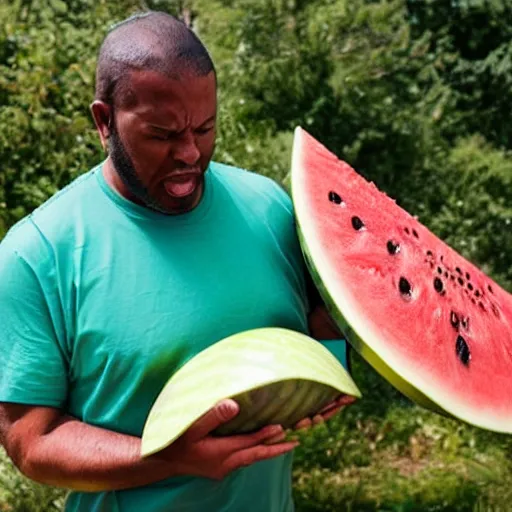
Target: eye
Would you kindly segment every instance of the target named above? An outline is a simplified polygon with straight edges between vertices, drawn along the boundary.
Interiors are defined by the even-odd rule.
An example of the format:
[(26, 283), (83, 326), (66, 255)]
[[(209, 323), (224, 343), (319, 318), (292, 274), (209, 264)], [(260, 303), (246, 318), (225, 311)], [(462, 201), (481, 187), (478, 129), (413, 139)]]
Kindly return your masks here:
[(166, 141), (167, 141), (175, 137), (177, 135), (173, 132), (165, 132), (161, 131), (163, 132), (158, 132), (151, 134), (150, 138), (155, 140)]
[(209, 133), (212, 129), (213, 131), (214, 126), (210, 126), (206, 127), (201, 127), (195, 130), (196, 133), (200, 135), (203, 135)]

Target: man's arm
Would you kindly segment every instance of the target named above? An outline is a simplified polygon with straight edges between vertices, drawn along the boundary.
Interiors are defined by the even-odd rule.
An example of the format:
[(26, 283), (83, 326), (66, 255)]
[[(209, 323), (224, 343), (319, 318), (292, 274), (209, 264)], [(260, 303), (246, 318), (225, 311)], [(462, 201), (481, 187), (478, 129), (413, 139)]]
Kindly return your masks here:
[(330, 316), (325, 305), (322, 304), (315, 307), (308, 316), (308, 325), (310, 334), (314, 339), (321, 340), (340, 340), (344, 339), (344, 335)]
[(84, 492), (98, 492), (142, 486), (173, 476), (192, 475), (215, 479), (221, 479), (237, 468), (284, 454), (297, 446), (295, 442), (282, 442), (266, 446), (265, 441), (276, 436), (281, 441), (282, 427), (269, 426), (253, 434), (227, 437), (214, 437), (209, 434), (221, 424), (233, 418), (238, 412), (238, 405), (230, 399), (221, 402), (202, 417), (182, 436), (167, 448), (159, 453), (144, 459), (140, 457), (141, 438), (122, 434), (86, 424), (71, 417), (62, 415), (58, 409), (46, 407), (36, 407), (0, 402), (0, 441), (17, 467), (28, 478), (46, 484)]
[(307, 269), (305, 261), (304, 265), (306, 269), (304, 274), (305, 278), (305, 288), (309, 306), (308, 321), (309, 332), (312, 337), (318, 340), (340, 340), (344, 339), (344, 335), (331, 317), (323, 300), (314, 282), (310, 273)]

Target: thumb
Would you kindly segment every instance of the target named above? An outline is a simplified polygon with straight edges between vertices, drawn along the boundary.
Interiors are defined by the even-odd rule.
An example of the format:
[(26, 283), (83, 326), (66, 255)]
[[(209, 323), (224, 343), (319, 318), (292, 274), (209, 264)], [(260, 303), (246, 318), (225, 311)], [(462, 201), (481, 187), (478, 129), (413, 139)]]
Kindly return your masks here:
[(187, 436), (191, 441), (197, 441), (205, 437), (218, 427), (234, 418), (239, 413), (239, 405), (233, 399), (226, 399), (219, 402), (211, 409), (200, 418), (188, 429)]

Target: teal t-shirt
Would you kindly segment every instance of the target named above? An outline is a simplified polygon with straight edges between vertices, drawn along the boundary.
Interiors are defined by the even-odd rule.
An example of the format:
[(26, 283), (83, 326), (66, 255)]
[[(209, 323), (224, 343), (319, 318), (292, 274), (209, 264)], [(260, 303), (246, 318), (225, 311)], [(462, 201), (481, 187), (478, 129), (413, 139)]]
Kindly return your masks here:
[[(199, 205), (186, 215), (166, 216), (130, 202), (115, 193), (104, 180), (101, 165), (80, 177), (11, 229), (0, 245), (0, 349), (3, 357), (0, 372), (0, 401), (57, 407), (89, 424), (140, 437), (149, 410), (170, 376), (197, 352), (234, 333), (253, 328), (276, 326), (307, 332), (307, 304), (302, 257), (295, 232), (291, 201), (284, 191), (267, 177), (212, 162), (205, 176), (205, 193)], [(148, 486), (121, 491), (101, 493), (71, 493), (65, 509), (70, 511), (147, 512), (173, 511), (190, 512), (252, 511), (257, 512), (288, 512), (294, 509), (291, 497), (291, 453), (236, 471), (220, 482), (194, 477), (171, 478)]]

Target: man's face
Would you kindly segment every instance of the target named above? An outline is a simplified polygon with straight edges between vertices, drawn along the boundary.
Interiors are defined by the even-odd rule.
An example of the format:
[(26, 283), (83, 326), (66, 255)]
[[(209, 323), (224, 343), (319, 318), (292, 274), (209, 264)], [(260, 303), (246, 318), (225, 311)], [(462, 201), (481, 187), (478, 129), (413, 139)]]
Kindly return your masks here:
[(109, 141), (109, 153), (110, 159), (120, 180), (114, 182), (120, 193), (131, 200), (167, 214), (177, 214), (189, 211), (199, 204), (204, 188), (204, 175), (213, 154), (215, 142), (216, 100), (216, 83), (214, 73), (202, 77), (185, 74), (179, 79), (171, 79), (152, 71), (140, 71), (131, 73), (129, 85), (130, 90), (128, 100), (115, 108), (111, 122)]

